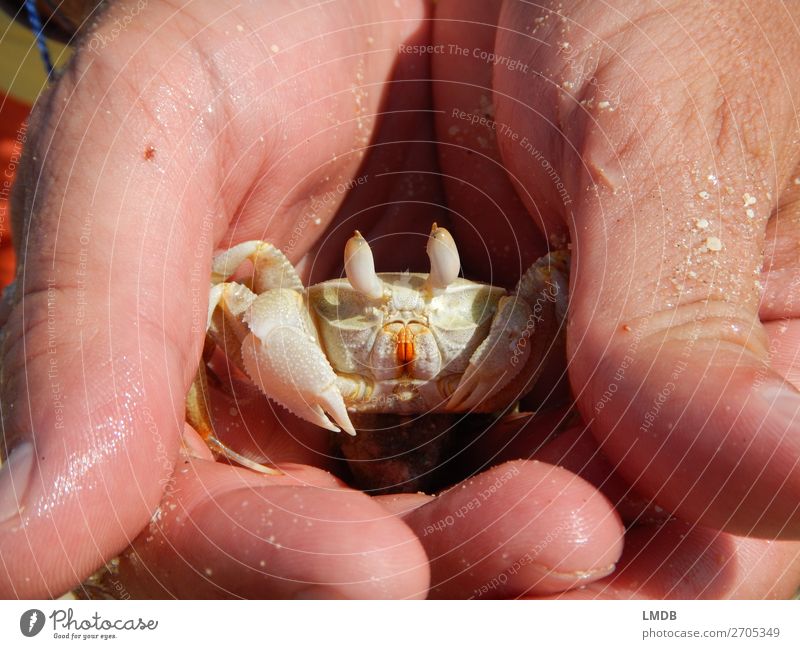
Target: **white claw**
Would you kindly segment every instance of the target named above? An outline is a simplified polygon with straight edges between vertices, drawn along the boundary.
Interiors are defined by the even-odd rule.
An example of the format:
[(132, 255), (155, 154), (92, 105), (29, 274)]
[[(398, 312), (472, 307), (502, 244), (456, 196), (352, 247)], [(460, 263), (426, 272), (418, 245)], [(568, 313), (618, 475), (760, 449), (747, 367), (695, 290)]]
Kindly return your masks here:
[[(480, 406), (482, 402), (506, 385), (513, 376), (502, 370), (498, 371), (494, 368), (489, 368), (478, 366), (470, 366), (463, 376), (461, 381), (451, 396), (447, 406), (447, 410), (460, 412), (469, 411)], [(483, 374), (484, 378), (480, 379)]]
[[(330, 414), (340, 427), (351, 436), (355, 436), (356, 432), (352, 425), (344, 403), (343, 398), (335, 383), (330, 387), (317, 397), (324, 407), (317, 407)], [(338, 433), (338, 429), (333, 425), (332, 430)]]
[(327, 417), (328, 413), (339, 426), (351, 435), (355, 434), (342, 395), (337, 388), (336, 375), (312, 333), (312, 325), (306, 322), (307, 316), (301, 295), (295, 291), (276, 289), (259, 295), (253, 302), (245, 318), (250, 330), (242, 342), (242, 359), (245, 370), (252, 380), (268, 396), (298, 416), (317, 425), (336, 432), (341, 430)]
[(527, 363), (531, 346), (529, 339), (534, 332), (529, 325), (533, 313), (525, 301), (515, 296), (506, 296), (501, 299), (488, 335), (472, 355), (468, 366), (447, 405), (448, 411), (466, 411), (483, 407), (483, 403), (506, 387)]
[(373, 256), (369, 245), (357, 229), (354, 234), (348, 241), (345, 248), (345, 270), (347, 278), (354, 289), (375, 300), (383, 296), (384, 290), (383, 285), (375, 270)]
[(426, 250), (431, 264), (431, 269), (426, 283), (432, 288), (443, 289), (452, 283), (458, 276), (460, 269), (460, 260), (456, 245), (448, 230), (433, 223)]
[(299, 330), (289, 327), (281, 327), (272, 330), (268, 341), (261, 341), (253, 334), (249, 334), (242, 344), (242, 354), (244, 366), (248, 374), (264, 393), (299, 417), (336, 433), (340, 430), (326, 415), (330, 415), (339, 426), (351, 435), (355, 435), (343, 399), (336, 386), (336, 376), (318, 346)]

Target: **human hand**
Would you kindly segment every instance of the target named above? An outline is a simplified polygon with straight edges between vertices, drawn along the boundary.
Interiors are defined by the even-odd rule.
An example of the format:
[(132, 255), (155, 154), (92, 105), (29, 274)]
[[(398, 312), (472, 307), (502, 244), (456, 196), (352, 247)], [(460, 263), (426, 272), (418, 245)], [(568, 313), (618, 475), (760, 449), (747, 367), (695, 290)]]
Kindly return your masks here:
[[(33, 214), (24, 241), (25, 266), (6, 330), (3, 389), (15, 412), (4, 412), (10, 446), (34, 430), (39, 461), (23, 498), (23, 518), (4, 523), (0, 545), (8, 571), (7, 592), (19, 596), (59, 592), (125, 546), (144, 525), (165, 493), (156, 521), (137, 538), (114, 581), (131, 594), (291, 596), (313, 588), (303, 596), (424, 596), (431, 581), (444, 596), (477, 594), (504, 574), (503, 594), (543, 594), (602, 579), (619, 557), (623, 532), (611, 505), (590, 486), (566, 471), (535, 463), (505, 464), (434, 500), (422, 495), (372, 499), (348, 488), (325, 471), (324, 444), (318, 432), (260, 403), (241, 404), (239, 424), (264, 436), (269, 457), (277, 460), (287, 475), (274, 479), (179, 454), (183, 399), (203, 338), (193, 334), (191, 292), (204, 284), (191, 271), (207, 267), (213, 245), (264, 237), (291, 251), (293, 262), (306, 258), (305, 278), (326, 277), (342, 249), (335, 238), (350, 235), (361, 207), (407, 196), (401, 185), (371, 176), (367, 188), (344, 207), (355, 219), (342, 216), (343, 193), (316, 211), (322, 225), (293, 234), (314, 194), (319, 195), (356, 176), (361, 156), (345, 154), (377, 137), (371, 117), (380, 104), (378, 91), (354, 100), (350, 85), (383, 84), (400, 43), (425, 38), (421, 8), (406, 3), (390, 27), (349, 28), (378, 21), (369, 11), (346, 17), (334, 9), (318, 27), (322, 34), (348, 29), (319, 46), (322, 65), (294, 77), (317, 50), (304, 50), (300, 61), (281, 57), (295, 40), (264, 61), (265, 52), (226, 46), (239, 25), (262, 25), (266, 17), (230, 15), (215, 21), (206, 15), (168, 18), (156, 4), (129, 38), (124, 34), (81, 75), (81, 60), (41, 111), (33, 149), (42, 152), (28, 170), (26, 211)], [(433, 167), (429, 146), (375, 146), (387, 156), (367, 164), (392, 168), (408, 153), (403, 171), (420, 170), (415, 200), (437, 202), (437, 188), (422, 182)], [(403, 230), (424, 230), (432, 214), (400, 202), (399, 212), (360, 216), (392, 232), (392, 218), (401, 219)], [(426, 124), (400, 113), (380, 129), (396, 141), (418, 139)], [(182, 91), (199, 111), (186, 111), (172, 84), (160, 85), (161, 65), (175, 51), (183, 68), (169, 72), (185, 80)], [(445, 529), (427, 533), (498, 481), (503, 487), (470, 516)], [(66, 359), (76, 346), (83, 356), (58, 362), (56, 379), (48, 371), (48, 306), (57, 314), (56, 358)], [(392, 111), (425, 107), (424, 92), (411, 82), (393, 94)], [(382, 46), (372, 65), (358, 72), (345, 57), (370, 39)], [(419, 264), (406, 253), (423, 246), (395, 245), (375, 254), (387, 266)], [(50, 394), (55, 380), (71, 408), (27, 411), (26, 404)], [(186, 52), (185, 32), (206, 27), (199, 51)], [(783, 567), (788, 551), (756, 552), (760, 562)], [(326, 242), (318, 238), (334, 215), (348, 224)], [(212, 65), (211, 80), (193, 75), (196, 57)], [(88, 213), (91, 243), (88, 265), (81, 244)], [(728, 578), (713, 594), (743, 594)], [(80, 297), (79, 270), (85, 269), (92, 291)], [(723, 539), (703, 548), (740, 548), (739, 540)], [(301, 14), (285, 23), (304, 34), (308, 27)], [(47, 301), (50, 272), (55, 280), (61, 299)], [(274, 125), (277, 114), (285, 118), (287, 141)], [(202, 456), (204, 450), (186, 429), (187, 442)], [(308, 105), (308, 87), (326, 99)], [(257, 69), (227, 86), (251, 62)], [(137, 75), (119, 86), (118, 71)], [(37, 169), (53, 180), (36, 185)], [(335, 137), (319, 125), (336, 123)], [(266, 91), (287, 78), (280, 93)], [(143, 33), (154, 40), (139, 50)], [(50, 152), (52, 128), (60, 135)], [(64, 96), (74, 112), (60, 110)], [(353, 106), (370, 106), (354, 118)], [(543, 545), (531, 562), (525, 554)], [(141, 210), (139, 196), (153, 197)], [(409, 77), (419, 76), (410, 58)], [(515, 217), (521, 232), (529, 225)], [(342, 102), (336, 91), (351, 92)]]
[[(393, 67), (400, 43), (426, 38), (423, 5), (412, 2), (378, 11), (367, 4), (346, 3), (287, 14), (250, 4), (232, 11), (220, 3), (202, 2), (175, 14), (170, 3), (152, 2), (130, 21), (133, 4), (116, 3), (86, 39), (61, 82), (40, 102), (29, 128), (28, 157), (15, 203), (17, 246), (23, 263), (4, 320), (2, 389), (5, 440), (12, 453), (5, 472), (0, 547), (3, 563), (2, 593), (15, 597), (58, 596), (133, 542), (135, 554), (123, 556), (113, 585), (118, 595), (424, 597), (432, 574), (419, 535), (386, 505), (348, 487), (327, 472), (321, 432), (283, 413), (274, 414), (265, 401), (233, 403), (256, 428), (264, 452), (284, 470), (284, 477), (266, 477), (213, 461), (183, 420), (184, 397), (200, 357), (210, 257), (214, 249), (247, 239), (267, 238), (288, 251), (307, 281), (317, 272), (330, 276), (322, 262), (339, 264), (342, 246), (321, 239), (336, 212), (364, 213), (347, 222), (348, 233), (365, 220), (371, 236), (396, 229), (424, 232), (441, 201), (435, 183), (428, 189), (425, 172), (435, 170), (431, 135), (416, 146), (407, 143), (432, 130), (426, 109), (428, 84), (399, 81), (427, 76), (422, 66)], [(610, 505), (586, 483), (563, 498), (557, 494), (549, 515), (584, 521), (583, 529), (600, 527), (601, 553), (576, 548), (578, 569), (613, 565), (622, 531)], [(425, 245), (414, 260), (395, 239), (376, 254), (384, 264), (420, 264)], [(371, 141), (369, 181), (353, 202), (337, 187), (355, 179)], [(542, 468), (512, 476), (517, 486), (541, 477)], [(438, 561), (439, 570), (461, 570), (455, 553)], [(575, 502), (595, 504), (595, 512), (575, 516)], [(390, 112), (377, 134), (375, 114), (384, 108)], [(200, 459), (180, 452), (181, 435)], [(537, 499), (517, 504), (522, 511), (535, 511)], [(497, 496), (486, 515), (509, 501)], [(554, 470), (562, 483), (575, 479), (565, 471)], [(541, 530), (515, 536), (521, 543)], [(504, 523), (489, 534), (504, 536)], [(390, 78), (399, 91), (387, 93)]]
[[(573, 251), (568, 351), (570, 381), (581, 413), (597, 441), (575, 429), (533, 456), (568, 467), (602, 486), (631, 524), (618, 572), (575, 595), (716, 597), (790, 595), (798, 584), (798, 546), (793, 543), (770, 544), (750, 537), (797, 539), (800, 478), (798, 425), (797, 318), (797, 200), (800, 196), (795, 103), (800, 86), (794, 64), (800, 40), (772, 4), (750, 3), (747, 9), (725, 3), (711, 8), (685, 2), (645, 15), (637, 3), (617, 2), (612, 7), (574, 3), (557, 14), (522, 3), (506, 2), (499, 6), (447, 2), (439, 3), (434, 40), (447, 46), (433, 66), (443, 177), (454, 173), (492, 188), (493, 206), (475, 191), (448, 192), (448, 204), (481, 233), (505, 215), (517, 216), (520, 201), (548, 235), (558, 241), (568, 229)], [(687, 522), (652, 525), (624, 503), (623, 494), (638, 493)], [(527, 457), (540, 441), (534, 436), (495, 457)], [(723, 567), (696, 571), (704, 577), (695, 582), (688, 567), (712, 557)], [(490, 84), (494, 94), (493, 113), (485, 110), (481, 96)], [(488, 117), (486, 125), (469, 126), (460, 112)], [(503, 163), (495, 166), (477, 162), (475, 152)], [(609, 461), (597, 459), (596, 442)]]

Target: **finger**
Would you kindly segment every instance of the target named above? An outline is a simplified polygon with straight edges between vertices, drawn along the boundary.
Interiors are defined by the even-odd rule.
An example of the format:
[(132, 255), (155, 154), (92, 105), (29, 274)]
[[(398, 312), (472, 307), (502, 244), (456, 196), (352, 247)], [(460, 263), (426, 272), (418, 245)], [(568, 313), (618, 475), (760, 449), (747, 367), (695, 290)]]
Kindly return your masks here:
[(597, 580), (613, 571), (622, 548), (622, 526), (611, 505), (590, 485), (566, 471), (540, 463), (517, 461), (495, 467), (438, 496), (435, 500), (412, 511), (405, 519), (421, 540), (431, 562), (431, 598), (513, 597), (528, 593), (547, 593), (563, 591)]
[(505, 418), (481, 434), (480, 438), (470, 446), (470, 455), (481, 459), (480, 468), (515, 459), (531, 459), (566, 469), (596, 487), (614, 506), (625, 525), (664, 520), (669, 516), (663, 509), (653, 504), (630, 487), (614, 470), (613, 466), (602, 452), (590, 430), (579, 422), (569, 411), (551, 411), (540, 414)]
[(769, 337), (770, 345), (770, 361), (772, 368), (796, 388), (800, 390), (800, 320), (796, 319), (769, 322), (764, 325)]
[(668, 519), (668, 514), (660, 507), (652, 503), (629, 486), (615, 471), (613, 466), (603, 454), (590, 430), (585, 426), (581, 428), (573, 428), (564, 432), (535, 452), (531, 458), (567, 469), (596, 487), (613, 505), (626, 526), (664, 520)]
[(586, 589), (562, 594), (558, 598), (603, 599), (786, 599), (793, 597), (800, 580), (800, 543), (787, 541), (773, 542), (743, 538), (674, 520), (663, 525), (637, 527), (626, 534), (625, 549), (615, 575), (588, 585)]
[(423, 598), (427, 592), (429, 575), (426, 554), (410, 528), (363, 493), (350, 490), (324, 472), (308, 467), (282, 465), (285, 475), (276, 478), (199, 460), (185, 463), (177, 473), (164, 502), (149, 529), (138, 538), (131, 549), (121, 558), (115, 574), (106, 578), (106, 587), (137, 597), (217, 598), (222, 597), (344, 599), (393, 598)]
[(759, 316), (764, 321), (796, 318), (800, 317), (800, 265), (797, 254), (797, 247), (800, 240), (800, 168), (789, 176), (788, 184), (778, 197), (778, 201), (767, 226), (765, 241), (765, 258), (761, 276), (763, 287), (763, 293), (759, 307)]
[[(796, 435), (800, 396), (769, 368), (765, 334), (758, 320), (758, 272), (770, 204), (797, 164), (797, 150), (787, 144), (795, 127), (793, 105), (800, 84), (794, 64), (800, 43), (778, 14), (758, 4), (747, 17), (724, 5), (718, 19), (734, 24), (747, 20), (746, 60), (710, 22), (697, 20), (691, 3), (678, 11), (641, 17), (586, 6), (567, 15), (569, 38), (558, 15), (540, 22), (534, 37), (542, 40), (531, 50), (529, 35), (511, 32), (512, 25), (533, 25), (548, 12), (509, 2), (501, 15), (497, 53), (536, 66), (537, 79), (496, 69), (495, 86), (516, 100), (498, 103), (497, 118), (539, 144), (539, 153), (574, 180), (561, 180), (571, 201), (561, 209), (571, 228), (574, 247), (569, 344), (572, 384), (578, 393), (581, 412), (626, 481), (678, 516), (741, 534), (800, 536), (800, 438)], [(500, 144), (510, 170), (521, 173), (530, 163), (530, 152), (510, 141)], [(558, 196), (559, 185), (535, 166), (528, 182), (534, 195)], [(760, 85), (745, 70), (757, 70), (772, 82)]]
[[(22, 262), (11, 312), (3, 331), (2, 354), (3, 424), (13, 488), (0, 524), (0, 553), (4, 558), (0, 590), (6, 597), (58, 596), (124, 547), (147, 521), (161, 496), (162, 482), (173, 468), (181, 428), (185, 384), (197, 356), (196, 342), (190, 342), (185, 297), (190, 295), (185, 269), (193, 263), (192, 247), (179, 241), (168, 247), (153, 231), (167, 223), (181, 231), (214, 200), (205, 186), (210, 168), (196, 165), (185, 148), (173, 149), (176, 164), (195, 171), (202, 182), (185, 194), (164, 160), (178, 139), (175, 127), (157, 133), (142, 107), (142, 99), (117, 74), (134, 50), (130, 36), (119, 40), (121, 51), (92, 66), (78, 53), (65, 77), (37, 107), (31, 125), (28, 163), (21, 172), (14, 210), (17, 249)], [(165, 279), (169, 277), (178, 300), (162, 299)], [(190, 144), (204, 138), (202, 130), (186, 135)], [(154, 141), (162, 153), (148, 159), (146, 153)], [(140, 57), (141, 75), (154, 69)], [(159, 20), (156, 6), (142, 20)], [(119, 112), (118, 101), (135, 109)]]
[(556, 234), (543, 223), (549, 210), (539, 205), (533, 215), (540, 223), (535, 223), (518, 197), (500, 158), (494, 119), (494, 100), (491, 87), (493, 66), (487, 55), (493, 52), (500, 3), (446, 1), (437, 3), (433, 39), (436, 49), (431, 62), (439, 157), (449, 206), (454, 212), (450, 223), (460, 245), (461, 257), (467, 276), (480, 278), (500, 286), (513, 286), (525, 270), (548, 249), (537, 225), (548, 235)]

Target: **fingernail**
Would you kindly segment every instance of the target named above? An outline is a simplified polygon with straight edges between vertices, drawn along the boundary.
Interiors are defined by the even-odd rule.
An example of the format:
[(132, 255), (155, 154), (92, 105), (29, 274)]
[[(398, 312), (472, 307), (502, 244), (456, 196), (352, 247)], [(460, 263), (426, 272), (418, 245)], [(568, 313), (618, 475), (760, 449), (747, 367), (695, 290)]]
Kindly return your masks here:
[(29, 485), (35, 458), (33, 444), (27, 441), (22, 443), (12, 450), (7, 459), (0, 468), (0, 523), (4, 522), (19, 514), (24, 497)]
[(541, 567), (546, 573), (550, 577), (567, 581), (572, 582), (594, 581), (612, 574), (616, 569), (616, 562), (608, 565), (586, 570), (581, 570), (569, 572), (561, 572), (554, 570), (550, 570), (545, 567)]
[(332, 588), (321, 586), (316, 586), (299, 591), (293, 595), (293, 598), (297, 600), (336, 600), (349, 599), (340, 592)]
[(800, 393), (790, 387), (782, 385), (778, 386), (774, 385), (769, 385), (762, 388), (761, 393), (761, 397), (766, 401), (770, 414), (776, 414), (790, 421), (800, 424)]

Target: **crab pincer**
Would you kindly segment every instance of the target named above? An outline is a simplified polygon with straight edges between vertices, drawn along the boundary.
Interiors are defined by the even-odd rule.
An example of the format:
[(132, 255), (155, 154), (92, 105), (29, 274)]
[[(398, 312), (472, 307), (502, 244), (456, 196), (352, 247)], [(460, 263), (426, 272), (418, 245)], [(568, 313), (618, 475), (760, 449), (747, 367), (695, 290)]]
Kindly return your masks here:
[[(266, 396), (303, 419), (333, 431), (343, 430), (352, 435), (356, 434), (336, 383), (336, 376), (320, 346), (304, 300), (304, 287), (292, 265), (278, 249), (266, 242), (248, 241), (228, 250), (216, 257), (212, 266), (212, 283), (209, 296), (208, 335)], [(186, 409), (191, 423), (201, 430), (216, 452), (248, 467), (269, 473), (275, 471), (246, 459), (226, 446), (211, 433), (212, 428), (204, 400), (197, 393), (206, 386), (202, 378), (194, 386)], [(238, 277), (247, 261), (251, 266), (250, 273)], [(227, 281), (235, 276), (237, 281)]]
[(541, 257), (524, 274), (513, 293), (500, 299), (488, 335), (474, 353), (447, 405), (449, 411), (494, 411), (523, 397), (536, 381), (549, 351), (565, 333), (563, 323), (566, 313), (567, 278), (569, 257), (564, 251)]
[(271, 289), (256, 297), (244, 319), (250, 330), (242, 342), (242, 357), (246, 372), (257, 386), (268, 396), (298, 416), (326, 429), (338, 432), (339, 428), (329, 419), (328, 414), (343, 429), (351, 435), (355, 435), (342, 395), (337, 386), (337, 377), (320, 347), (301, 294), (289, 289)]

